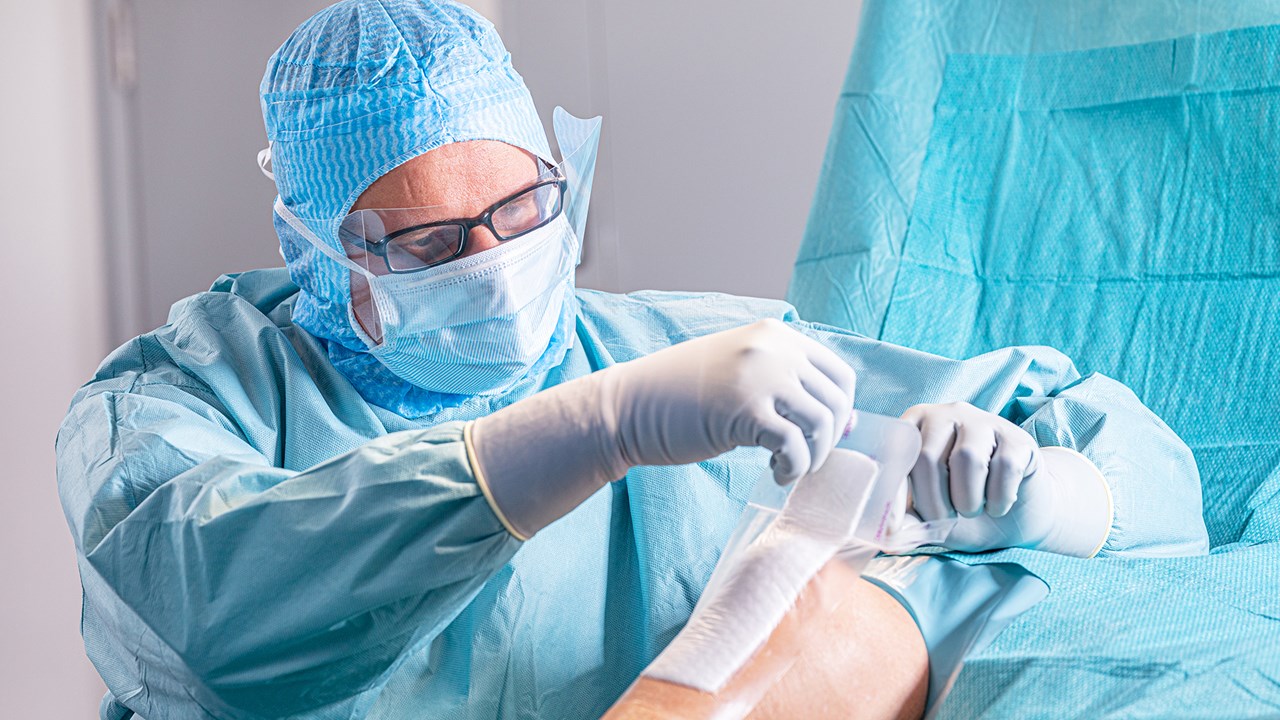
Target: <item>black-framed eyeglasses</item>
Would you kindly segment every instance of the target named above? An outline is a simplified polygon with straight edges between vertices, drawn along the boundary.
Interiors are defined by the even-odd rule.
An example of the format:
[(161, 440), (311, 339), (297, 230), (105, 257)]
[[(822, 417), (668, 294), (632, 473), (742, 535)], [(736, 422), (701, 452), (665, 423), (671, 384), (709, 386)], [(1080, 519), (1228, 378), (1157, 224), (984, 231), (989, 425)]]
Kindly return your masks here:
[(399, 229), (374, 240), (364, 238), (346, 228), (341, 229), (347, 240), (382, 258), (391, 273), (412, 273), (440, 265), (462, 256), (466, 250), (468, 236), (474, 228), (484, 226), (501, 242), (515, 239), (549, 224), (562, 213), (567, 182), (557, 170), (555, 177), (544, 179), (498, 201), (476, 216), (415, 225)]

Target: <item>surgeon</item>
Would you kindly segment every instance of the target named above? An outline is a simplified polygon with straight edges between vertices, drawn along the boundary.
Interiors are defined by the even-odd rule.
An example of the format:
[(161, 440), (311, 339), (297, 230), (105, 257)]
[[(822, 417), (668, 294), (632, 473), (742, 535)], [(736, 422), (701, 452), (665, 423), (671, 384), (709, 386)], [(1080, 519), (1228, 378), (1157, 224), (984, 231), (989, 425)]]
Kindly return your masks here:
[[(823, 466), (854, 408), (907, 417), (921, 429), (925, 444), (911, 476), (914, 512), (926, 518), (960, 517), (947, 546), (967, 552), (1017, 546), (1081, 556), (1195, 554), (1207, 548), (1195, 464), (1185, 445), (1125, 388), (1100, 374), (1081, 378), (1067, 358), (1047, 348), (1015, 348), (957, 362), (803, 322), (781, 301), (682, 293), (611, 294), (574, 289), (600, 125), (555, 113), (559, 156), (552, 153), (528, 92), (491, 24), (460, 5), (429, 0), (346, 0), (305, 21), (271, 58), (260, 89), (278, 198), (273, 217), (287, 267), (222, 277), (211, 290), (175, 304), (167, 324), (118, 348), (74, 398), (57, 440), (59, 489), (79, 555), (86, 650), (109, 688), (101, 718), (585, 718), (601, 716), (683, 627), (762, 468), (785, 484)], [(920, 667), (928, 611), (853, 577), (844, 616), (828, 620), (854, 634), (884, 627), (891, 637), (850, 649), (839, 670), (874, 679), (878, 667)], [(881, 682), (894, 714), (918, 715), (924, 693), (914, 673)], [(792, 711), (782, 687), (770, 706), (783, 716)], [(929, 596), (948, 598), (944, 571)]]

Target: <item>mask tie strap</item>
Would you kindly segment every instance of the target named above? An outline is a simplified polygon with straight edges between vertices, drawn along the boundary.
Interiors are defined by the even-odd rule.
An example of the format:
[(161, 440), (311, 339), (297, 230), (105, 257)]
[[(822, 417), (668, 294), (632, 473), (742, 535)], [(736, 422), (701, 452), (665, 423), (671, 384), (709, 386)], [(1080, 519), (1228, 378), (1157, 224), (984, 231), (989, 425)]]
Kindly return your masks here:
[(350, 270), (370, 279), (377, 278), (372, 272), (356, 263), (344, 254), (339, 252), (322, 241), (277, 197), (273, 209), (284, 221), (305, 238), (322, 253), (335, 262)]
[(257, 163), (262, 174), (274, 182), (275, 178), (274, 172), (269, 167), (272, 161), (272, 151), (273, 143), (269, 143), (267, 147), (261, 150), (257, 155)]

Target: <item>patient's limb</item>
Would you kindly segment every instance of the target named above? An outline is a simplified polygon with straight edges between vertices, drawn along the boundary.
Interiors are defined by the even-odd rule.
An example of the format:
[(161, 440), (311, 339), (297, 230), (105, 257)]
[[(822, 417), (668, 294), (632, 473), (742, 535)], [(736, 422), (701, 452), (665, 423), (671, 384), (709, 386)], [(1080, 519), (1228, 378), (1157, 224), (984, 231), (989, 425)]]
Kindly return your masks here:
[[(910, 614), (890, 594), (852, 574), (836, 560), (819, 575), (822, 593), (838, 592), (843, 600), (830, 612), (803, 597), (789, 618), (793, 621), (780, 627), (770, 639), (770, 644), (791, 644), (800, 653), (782, 680), (775, 684), (750, 717), (755, 718), (919, 718), (923, 713), (929, 676), (925, 644)], [(789, 638), (781, 634), (790, 630), (795, 631)]]
[(875, 553), (875, 548), (855, 539), (855, 530), (868, 503), (869, 491), (877, 475), (877, 465), (863, 454), (837, 449), (821, 470), (798, 481), (780, 513), (753, 539), (730, 557), (718, 582), (713, 579), (688, 624), (615, 708), (611, 717), (743, 718), (755, 709), (765, 717), (821, 717), (825, 715), (881, 717), (919, 716), (928, 679), (928, 663), (923, 641), (910, 615), (892, 598), (859, 578), (859, 570)]
[[(796, 603), (744, 667), (715, 696), (677, 683), (642, 676), (606, 715), (609, 720), (635, 720), (653, 718), (710, 718), (743, 715), (742, 702), (756, 703), (749, 718), (919, 718), (923, 713), (928, 683), (928, 662), (924, 642), (911, 616), (892, 596), (860, 578), (840, 560), (833, 560), (805, 586)], [(763, 699), (759, 699), (761, 683), (767, 683)]]

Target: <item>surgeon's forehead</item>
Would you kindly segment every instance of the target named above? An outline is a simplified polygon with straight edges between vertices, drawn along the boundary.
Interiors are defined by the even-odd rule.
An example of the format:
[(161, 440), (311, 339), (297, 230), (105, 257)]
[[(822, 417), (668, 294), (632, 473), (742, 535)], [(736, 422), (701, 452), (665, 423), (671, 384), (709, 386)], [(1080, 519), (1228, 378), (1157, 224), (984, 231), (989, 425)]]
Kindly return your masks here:
[(478, 140), (447, 144), (410, 159), (376, 180), (359, 197), (351, 209), (431, 208), (449, 216), (468, 216), (480, 213), (496, 201), (525, 187), (538, 178), (539, 164), (535, 155), (512, 145), (498, 141)]

